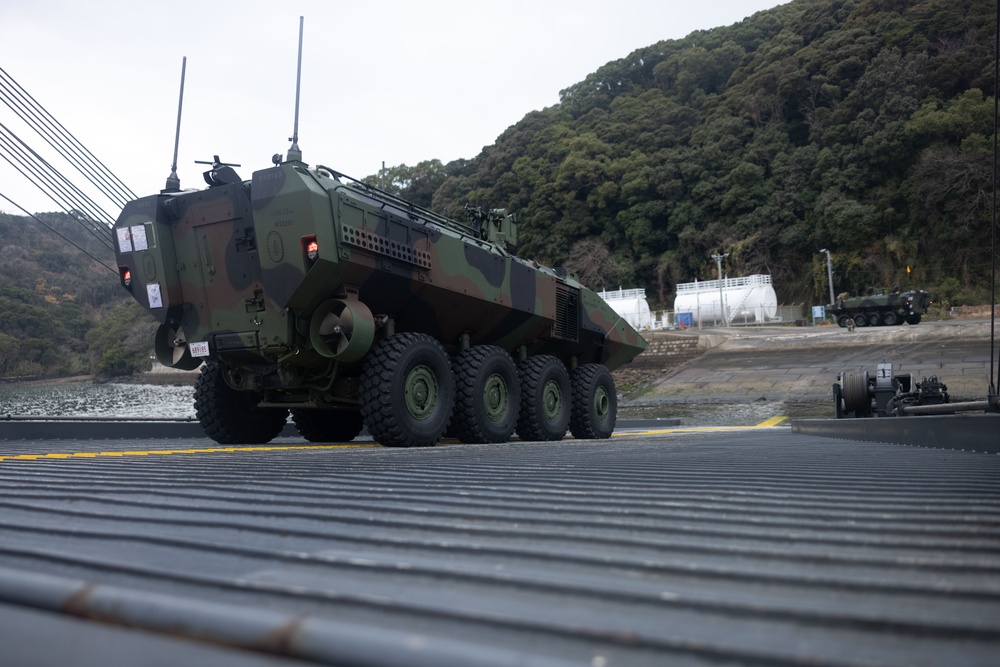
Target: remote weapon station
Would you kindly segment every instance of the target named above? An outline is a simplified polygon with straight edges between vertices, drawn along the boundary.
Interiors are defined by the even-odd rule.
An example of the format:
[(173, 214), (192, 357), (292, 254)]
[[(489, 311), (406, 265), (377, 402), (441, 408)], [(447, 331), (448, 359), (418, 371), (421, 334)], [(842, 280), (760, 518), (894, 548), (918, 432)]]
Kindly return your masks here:
[[(393, 447), (429, 446), (446, 434), (467, 442), (501, 442), (514, 433), (530, 441), (560, 439), (568, 429), (578, 438), (609, 438), (616, 421), (616, 390), (610, 371), (635, 358), (647, 343), (596, 294), (561, 272), (515, 257), (516, 218), (502, 210), (471, 210), (469, 223), (453, 221), (320, 165), (310, 169), (297, 145), (299, 89), (297, 81), (294, 132), (287, 155), (244, 180), (217, 156), (205, 173), (207, 189), (181, 192), (176, 174), (176, 145), (172, 172), (163, 191), (128, 203), (115, 225), (117, 262), (123, 287), (160, 322), (155, 339), (156, 358), (168, 368), (202, 369), (195, 388), (195, 411), (208, 436), (221, 443), (265, 443), (278, 435), (290, 414), (301, 435), (311, 442), (352, 440), (364, 426), (378, 443)], [(299, 81), (301, 76), (302, 25), (299, 21)]]

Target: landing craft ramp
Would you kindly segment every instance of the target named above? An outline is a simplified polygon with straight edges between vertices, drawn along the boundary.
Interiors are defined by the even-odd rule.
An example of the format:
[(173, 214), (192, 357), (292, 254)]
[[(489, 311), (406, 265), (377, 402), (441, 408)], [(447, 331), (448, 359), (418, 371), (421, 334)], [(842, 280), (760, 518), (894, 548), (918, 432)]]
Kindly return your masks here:
[(993, 455), (856, 442), (796, 434), (786, 427), (694, 431), (673, 429), (616, 434), (610, 441), (449, 445), (409, 451), (352, 445), (154, 455), (177, 441), (5, 443), (0, 469), (0, 650), (13, 664), (128, 664), (140, 656), (152, 664), (578, 665), (747, 664), (995, 664), (1000, 642), (1000, 458)]

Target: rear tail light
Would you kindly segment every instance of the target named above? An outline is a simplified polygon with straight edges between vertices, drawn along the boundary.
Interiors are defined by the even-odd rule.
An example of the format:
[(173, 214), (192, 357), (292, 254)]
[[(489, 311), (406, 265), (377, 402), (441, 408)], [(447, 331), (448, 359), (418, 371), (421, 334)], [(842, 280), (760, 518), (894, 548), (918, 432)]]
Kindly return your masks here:
[(315, 236), (310, 236), (308, 237), (304, 237), (303, 241), (306, 255), (310, 261), (316, 261), (319, 256), (319, 248)]

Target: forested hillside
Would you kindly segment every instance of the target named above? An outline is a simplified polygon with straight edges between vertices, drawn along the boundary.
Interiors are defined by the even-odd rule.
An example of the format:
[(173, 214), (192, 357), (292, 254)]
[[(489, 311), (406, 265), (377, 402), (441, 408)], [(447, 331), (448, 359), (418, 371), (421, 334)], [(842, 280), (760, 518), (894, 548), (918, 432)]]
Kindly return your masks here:
[(712, 253), (728, 252), (727, 274), (772, 273), (780, 300), (823, 303), (827, 294), (824, 247), (833, 252), (836, 291), (899, 286), (925, 287), (952, 304), (988, 300), (994, 17), (993, 0), (796, 0), (736, 24), (641, 48), (561, 92), (559, 105), (528, 114), (476, 157), (444, 165), (436, 161), (388, 170), (389, 187), (434, 209), (457, 215), (466, 203), (514, 209), (520, 215), (520, 255), (574, 270), (589, 287), (643, 286), (661, 306), (670, 306), (676, 283), (716, 277)]
[[(573, 270), (590, 288), (646, 287), (656, 306), (671, 307), (676, 283), (715, 277), (714, 252), (730, 253), (724, 269), (729, 275), (772, 274), (780, 301), (824, 303), (828, 295), (823, 247), (833, 252), (836, 291), (912, 286), (930, 289), (943, 304), (988, 303), (993, 117), (993, 0), (795, 0), (732, 25), (645, 47), (607, 65), (562, 92), (559, 105), (529, 113), (477, 156), (446, 164), (430, 159), (413, 167), (397, 166), (370, 180), (434, 210), (459, 218), (465, 205), (509, 208), (519, 213), (520, 256)], [(31, 219), (0, 214), (0, 377), (80, 372), (123, 375), (147, 366), (155, 324), (119, 288), (117, 276)], [(111, 265), (112, 257), (69, 215), (45, 214), (43, 220)]]
[(155, 323), (142, 309), (131, 305), (115, 273), (86, 254), (90, 254), (113, 266), (114, 255), (70, 215), (51, 213), (38, 215), (41, 222), (28, 218), (0, 213), (0, 377), (15, 378), (81, 373), (108, 375), (132, 374), (134, 368), (148, 369), (151, 344)]

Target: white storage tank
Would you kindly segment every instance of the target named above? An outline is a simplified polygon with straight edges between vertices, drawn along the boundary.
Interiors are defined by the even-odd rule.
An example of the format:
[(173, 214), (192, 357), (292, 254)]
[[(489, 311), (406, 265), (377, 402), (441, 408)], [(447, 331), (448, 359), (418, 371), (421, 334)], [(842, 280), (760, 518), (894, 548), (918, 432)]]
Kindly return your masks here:
[(614, 291), (603, 291), (599, 294), (615, 311), (619, 315), (635, 329), (639, 331), (651, 329), (653, 322), (653, 317), (645, 297), (645, 288), (626, 289), (621, 289)]
[(771, 282), (771, 275), (754, 275), (750, 276), (718, 280), (678, 284), (674, 309), (679, 322), (685, 318), (680, 317), (682, 313), (691, 313), (688, 324), (711, 323), (742, 323), (746, 322), (763, 323), (776, 319), (777, 311), (777, 298)]

